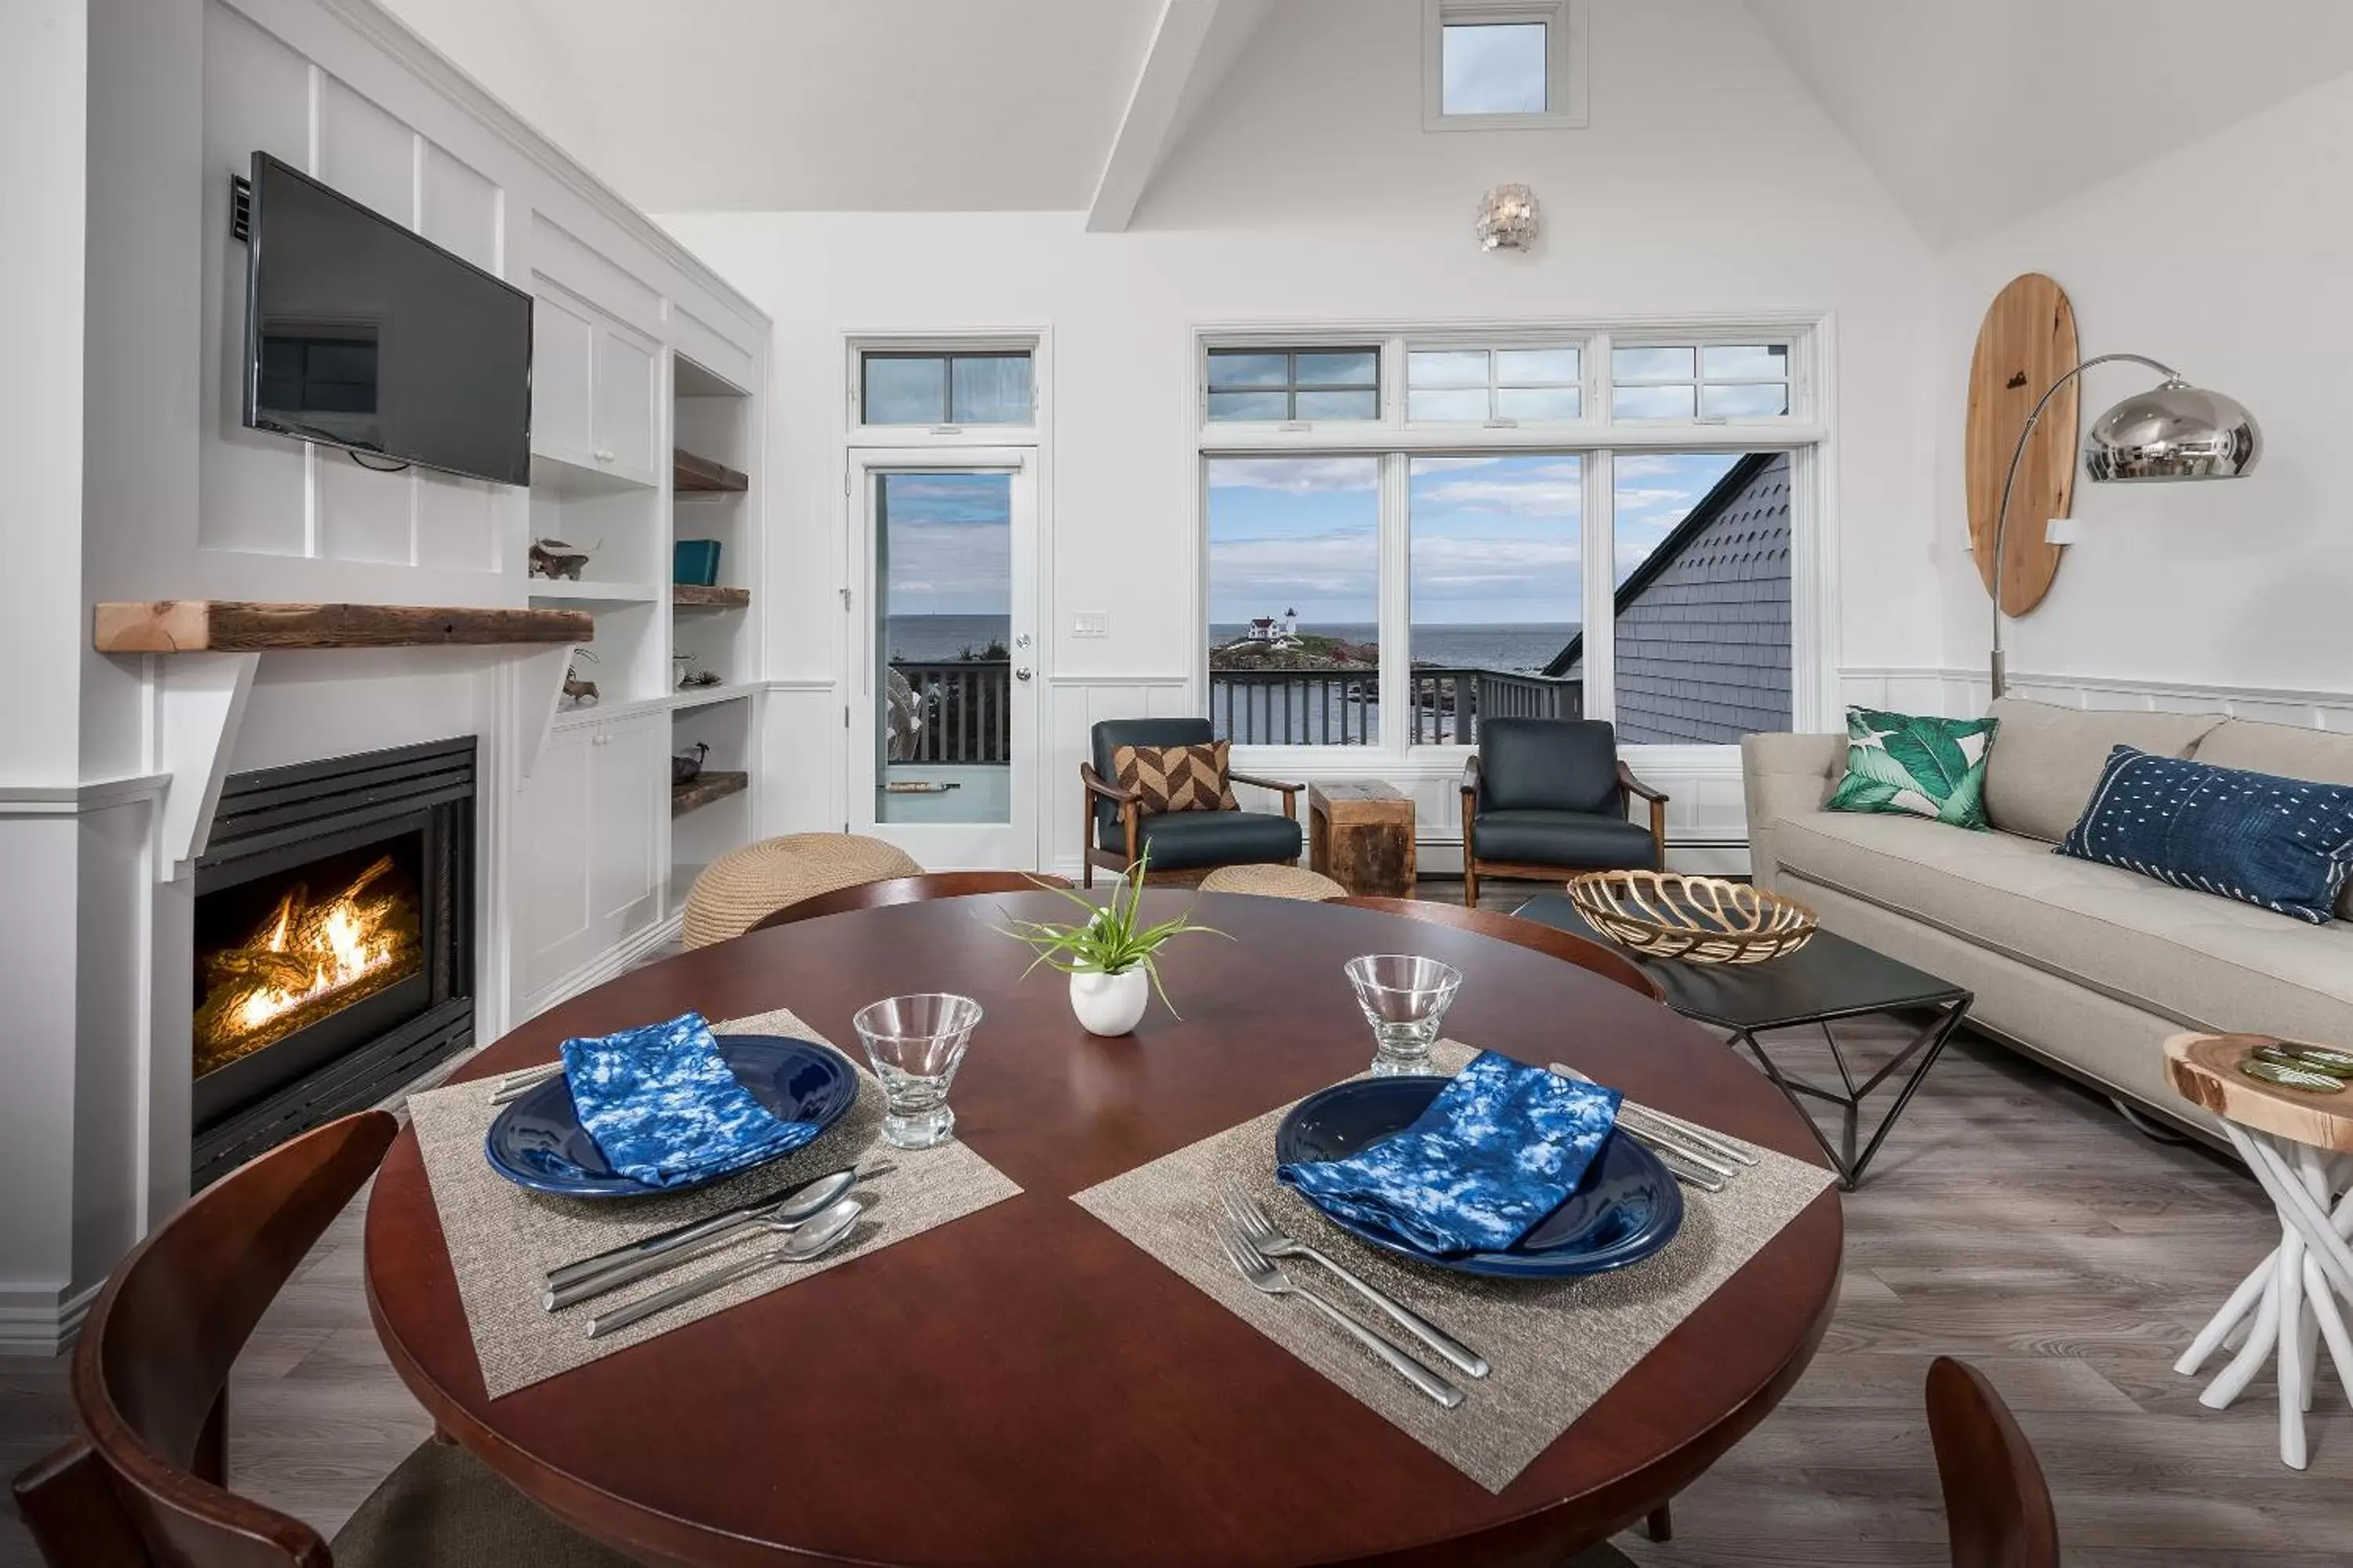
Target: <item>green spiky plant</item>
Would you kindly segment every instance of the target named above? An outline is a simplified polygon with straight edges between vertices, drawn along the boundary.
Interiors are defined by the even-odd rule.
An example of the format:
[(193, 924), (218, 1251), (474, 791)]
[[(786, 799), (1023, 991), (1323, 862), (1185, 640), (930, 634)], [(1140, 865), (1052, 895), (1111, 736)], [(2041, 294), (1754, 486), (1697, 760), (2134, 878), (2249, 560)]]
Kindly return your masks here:
[(1132, 868), (1113, 882), (1108, 904), (1097, 906), (1073, 889), (1033, 878), (1039, 889), (1056, 893), (1087, 913), (1084, 922), (1072, 924), (1011, 919), (995, 929), (1031, 947), (1037, 954), (1023, 978), (1043, 965), (1069, 974), (1088, 973), (1119, 974), (1141, 967), (1172, 1016), (1180, 1017), (1166, 994), (1155, 962), (1158, 949), (1175, 937), (1192, 932), (1233, 939), (1227, 933), (1192, 921), (1192, 905), (1174, 919), (1147, 926), (1141, 921), (1140, 908), (1149, 856), (1148, 847)]

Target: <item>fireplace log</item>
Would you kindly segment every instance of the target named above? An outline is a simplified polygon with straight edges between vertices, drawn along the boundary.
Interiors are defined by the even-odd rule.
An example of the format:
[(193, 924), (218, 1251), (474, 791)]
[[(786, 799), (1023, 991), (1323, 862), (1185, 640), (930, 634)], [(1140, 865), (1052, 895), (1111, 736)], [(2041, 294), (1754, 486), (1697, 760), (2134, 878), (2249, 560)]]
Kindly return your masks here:
[(575, 610), (189, 600), (99, 603), (93, 610), (93, 644), (101, 653), (255, 652), (301, 649), (462, 645), (587, 643), (594, 639), (594, 618), (588, 612)]

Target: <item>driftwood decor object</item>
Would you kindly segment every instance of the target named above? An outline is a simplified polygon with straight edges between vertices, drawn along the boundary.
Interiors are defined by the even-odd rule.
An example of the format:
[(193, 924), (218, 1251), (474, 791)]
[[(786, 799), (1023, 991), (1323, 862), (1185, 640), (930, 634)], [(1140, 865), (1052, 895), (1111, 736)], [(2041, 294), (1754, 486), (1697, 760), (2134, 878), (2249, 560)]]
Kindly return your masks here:
[(693, 779), (672, 784), (671, 791), (671, 816), (675, 817), (727, 796), (741, 793), (748, 788), (748, 773), (741, 771), (701, 770)]
[[(1964, 467), (1970, 542), (1981, 579), (1993, 591), (1995, 533), (2004, 479), (2019, 438), (2037, 401), (2054, 381), (2081, 362), (2072, 303), (2057, 283), (2044, 275), (2029, 273), (2014, 279), (1996, 296), (1982, 321), (1969, 371)], [(2077, 463), (2080, 388), (2072, 381), (2053, 396), (2028, 445), (2020, 467), (2004, 555), (2000, 605), (2014, 618), (2031, 613), (2049, 592), (2065, 549), (2044, 540), (2044, 521), (2070, 516)]]
[(1310, 866), (1313, 871), (1335, 881), (1348, 895), (1411, 898), (1417, 879), (1414, 802), (1395, 787), (1375, 780), (1312, 782), (1308, 788)]
[(103, 654), (237, 652), (401, 647), (586, 643), (594, 638), (594, 618), (586, 611), (537, 609), (192, 600), (98, 603), (93, 609), (93, 646)]
[(539, 578), (580, 581), (584, 568), (592, 552), (553, 538), (539, 538), (530, 543), (527, 554), (527, 575)]
[(1634, 869), (1589, 872), (1569, 880), (1566, 893), (1594, 929), (1646, 957), (1707, 964), (1748, 964), (1788, 955), (1807, 945), (1817, 927), (1817, 917), (1806, 906), (1744, 883), (1685, 874)]

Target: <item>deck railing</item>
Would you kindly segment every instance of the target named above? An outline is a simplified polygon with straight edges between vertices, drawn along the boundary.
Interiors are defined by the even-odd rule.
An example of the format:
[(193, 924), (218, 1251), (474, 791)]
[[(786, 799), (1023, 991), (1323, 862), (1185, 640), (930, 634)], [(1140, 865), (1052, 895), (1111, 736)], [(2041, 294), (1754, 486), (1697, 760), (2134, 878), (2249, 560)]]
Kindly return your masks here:
[[(1373, 744), (1379, 741), (1382, 719), (1375, 670), (1213, 670), (1209, 672), (1210, 717), (1216, 735), (1241, 744)], [(1010, 660), (993, 661), (892, 662), (890, 668), (906, 680), (914, 728), (892, 744), (891, 762), (1001, 764), (1010, 761)], [(1574, 718), (1582, 716), (1582, 681), (1466, 668), (1417, 666), (1411, 670), (1403, 711), (1411, 744), (1475, 744), (1480, 721), (1489, 718)]]
[[(1210, 715), (1216, 734), (1240, 744), (1370, 744), (1379, 741), (1381, 718), (1377, 673), (1372, 670), (1210, 670)], [(1474, 744), (1482, 718), (1577, 718), (1582, 715), (1582, 681), (1466, 668), (1415, 666), (1410, 672), (1404, 712), (1410, 744)]]
[(1007, 763), (1010, 759), (1010, 660), (985, 660), (920, 663), (892, 661), (889, 668), (907, 681), (916, 724), (912, 734), (892, 740), (889, 760), (897, 763)]

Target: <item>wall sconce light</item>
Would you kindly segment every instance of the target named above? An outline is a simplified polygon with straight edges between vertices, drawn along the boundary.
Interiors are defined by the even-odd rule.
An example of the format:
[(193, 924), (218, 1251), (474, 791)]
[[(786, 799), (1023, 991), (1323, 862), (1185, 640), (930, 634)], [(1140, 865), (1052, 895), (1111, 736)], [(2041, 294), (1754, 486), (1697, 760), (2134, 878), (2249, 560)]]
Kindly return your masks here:
[(1504, 184), (1488, 190), (1481, 204), (1476, 230), (1482, 250), (1526, 250), (1533, 245), (1541, 228), (1537, 200), (1529, 187), (1522, 184)]

